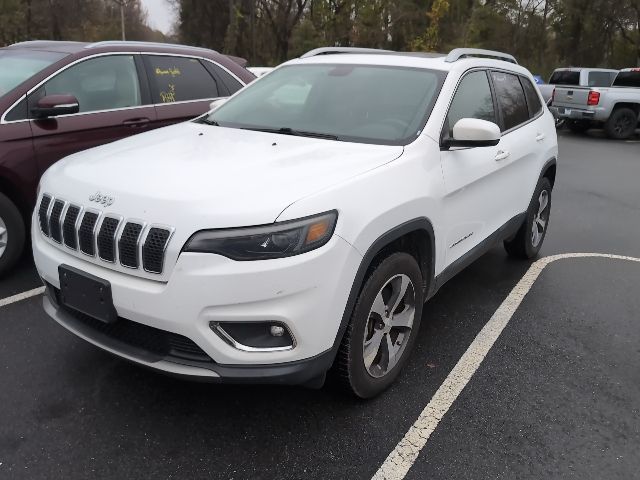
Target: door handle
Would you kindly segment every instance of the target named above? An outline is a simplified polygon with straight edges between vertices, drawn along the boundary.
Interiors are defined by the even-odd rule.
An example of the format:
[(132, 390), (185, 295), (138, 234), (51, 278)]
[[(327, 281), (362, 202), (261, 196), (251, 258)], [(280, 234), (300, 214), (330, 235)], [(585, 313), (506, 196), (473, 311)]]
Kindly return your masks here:
[(150, 119), (145, 117), (141, 118), (139, 118), (131, 119), (123, 121), (123, 125), (126, 126), (133, 128), (138, 128), (143, 127), (150, 123)]
[(510, 155), (510, 153), (509, 152), (500, 150), (501, 151), (498, 151), (495, 157), (495, 161), (501, 161), (507, 159)]
[(542, 133), (538, 133), (535, 140), (539, 142), (544, 140), (546, 136), (546, 135)]

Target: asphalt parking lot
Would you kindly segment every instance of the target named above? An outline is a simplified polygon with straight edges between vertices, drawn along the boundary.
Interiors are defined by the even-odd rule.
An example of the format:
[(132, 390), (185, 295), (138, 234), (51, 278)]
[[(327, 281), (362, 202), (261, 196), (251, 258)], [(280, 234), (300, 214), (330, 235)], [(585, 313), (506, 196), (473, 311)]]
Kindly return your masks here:
[[(526, 290), (522, 303), (504, 318), (504, 329), (493, 337), (483, 361), (480, 356), (462, 388), (439, 413), (428, 438), (408, 450), (401, 442), (414, 423), (421, 429), (429, 419), (420, 415), (459, 363), (482, 329), (496, 320), (495, 313), (532, 265), (508, 259), (502, 248), (496, 248), (446, 285), (426, 307), (416, 348), (405, 372), (391, 389), (374, 400), (364, 402), (346, 398), (330, 385), (320, 390), (277, 387), (229, 386), (189, 383), (144, 370), (113, 357), (72, 336), (44, 315), (38, 296), (0, 307), (0, 478), (59, 478), (360, 479), (381, 478), (435, 479), (468, 478), (640, 478), (640, 294), (640, 263), (627, 259), (605, 258), (562, 258), (548, 264)], [(541, 256), (590, 251), (640, 259), (640, 135), (628, 142), (608, 141), (597, 131), (583, 137), (561, 132), (558, 177), (554, 192), (550, 229)], [(26, 257), (15, 273), (0, 282), (0, 300), (40, 286), (31, 263)]]

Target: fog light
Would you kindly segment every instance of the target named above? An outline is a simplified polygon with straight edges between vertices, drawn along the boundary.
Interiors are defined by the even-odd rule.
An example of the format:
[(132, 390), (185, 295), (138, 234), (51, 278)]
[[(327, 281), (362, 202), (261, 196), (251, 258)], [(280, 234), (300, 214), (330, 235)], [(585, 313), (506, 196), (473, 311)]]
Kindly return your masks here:
[(283, 327), (278, 325), (272, 325), (270, 328), (270, 332), (272, 336), (277, 337), (281, 337), (284, 335), (285, 331)]
[(245, 351), (281, 351), (293, 349), (295, 346), (295, 342), (294, 338), (285, 324), (271, 321), (257, 322), (210, 322), (210, 328), (222, 339), (234, 348)]

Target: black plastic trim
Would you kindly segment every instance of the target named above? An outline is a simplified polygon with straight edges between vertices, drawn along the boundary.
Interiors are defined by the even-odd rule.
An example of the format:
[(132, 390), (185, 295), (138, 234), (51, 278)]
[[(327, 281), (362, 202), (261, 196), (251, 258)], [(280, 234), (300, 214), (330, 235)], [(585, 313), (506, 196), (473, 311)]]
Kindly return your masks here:
[(436, 277), (434, 284), (434, 289), (430, 297), (431, 297), (447, 282), (479, 258), (486, 253), (498, 243), (515, 235), (522, 224), (526, 216), (526, 212), (515, 216), (497, 230), (492, 234), (450, 265)]
[(423, 217), (408, 221), (390, 230), (378, 238), (369, 248), (363, 257), (354, 280), (334, 343), (330, 351), (331, 366), (336, 355), (350, 319), (358, 296), (364, 283), (366, 273), (376, 255), (393, 242), (407, 234), (417, 231), (424, 231), (429, 235), (431, 251), (430, 254), (430, 259), (428, 267), (430, 271), (429, 277), (425, 279), (427, 287), (427, 293), (424, 298), (429, 298), (434, 284), (435, 252), (435, 237), (433, 227), (429, 219)]

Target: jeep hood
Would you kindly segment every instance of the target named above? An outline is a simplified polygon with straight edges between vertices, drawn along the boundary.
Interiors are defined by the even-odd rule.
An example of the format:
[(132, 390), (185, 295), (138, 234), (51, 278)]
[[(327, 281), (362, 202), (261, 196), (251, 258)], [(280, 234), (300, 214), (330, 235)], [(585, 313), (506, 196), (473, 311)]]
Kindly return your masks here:
[[(204, 228), (222, 228), (273, 223), (283, 210), (298, 200), (396, 159), (402, 154), (403, 147), (361, 144), (218, 127), (189, 122), (152, 131), (70, 156), (51, 167), (42, 179), (41, 190), (72, 202), (131, 218), (188, 229), (190, 233)], [(113, 204), (106, 206), (89, 201), (89, 197), (98, 192), (113, 198)], [(327, 210), (335, 207), (327, 204)]]

